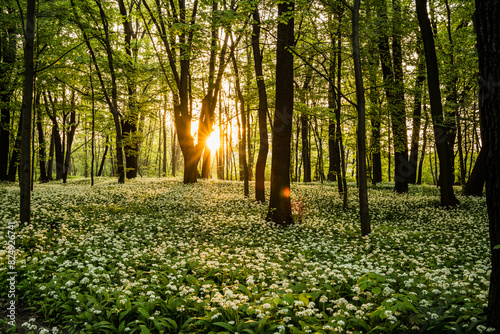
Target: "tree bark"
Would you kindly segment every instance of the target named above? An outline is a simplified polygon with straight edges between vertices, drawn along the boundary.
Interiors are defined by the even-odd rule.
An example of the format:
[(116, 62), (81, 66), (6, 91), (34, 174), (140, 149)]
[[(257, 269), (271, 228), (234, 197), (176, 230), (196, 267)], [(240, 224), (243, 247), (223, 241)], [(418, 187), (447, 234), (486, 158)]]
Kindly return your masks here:
[(31, 123), (33, 99), (34, 77), (34, 51), (35, 19), (35, 12), (36, 0), (28, 0), (27, 3), (25, 32), (24, 65), (24, 80), (22, 106), (22, 112), (23, 118), (21, 136), (21, 155), (19, 176), (20, 190), (20, 219), (21, 223), (31, 223), (31, 142)]
[[(52, 128), (52, 133), (54, 144), (55, 153), (56, 171), (56, 180), (61, 180), (63, 177), (64, 167), (63, 146), (62, 148), (63, 143), (60, 136), (59, 127), (56, 115), (56, 110), (57, 110), (54, 99), (53, 99), (51, 94), (48, 91), (47, 94), (43, 93), (44, 97), (44, 102), (47, 114), (51, 120), (53, 125)], [(50, 112), (50, 108), (52, 108), (52, 112)], [(48, 94), (48, 100), (46, 99)], [(50, 101), (50, 106), (48, 105)]]
[(12, 82), (14, 77), (13, 72), (16, 60), (17, 40), (14, 25), (5, 29), (1, 36), (1, 50), (0, 50), (2, 70), (0, 73), (0, 181), (4, 181), (8, 179), (9, 152), (10, 144), (10, 139), (11, 131), (10, 127), (12, 107), (11, 102), (14, 91)]
[(359, 36), (359, 18), (360, 0), (355, 0), (352, 12), (353, 16), (352, 23), (352, 33), (353, 55), (355, 75), (358, 123), (357, 130), (358, 165), (358, 175), (359, 207), (361, 230), (362, 237), (371, 234), (370, 220), (368, 207), (367, 184), (366, 149), (365, 112), (365, 101), (363, 79), (362, 75)]
[(104, 165), (106, 158), (107, 153), (109, 148), (109, 136), (106, 136), (105, 147), (103, 155), (101, 161), (99, 169), (97, 173), (97, 177), (102, 176)]
[(277, 36), (276, 77), (276, 99), (274, 119), (273, 134), (271, 178), (271, 188), (269, 208), (267, 219), (281, 226), (287, 226), (293, 224), (293, 219), (291, 213), (290, 190), (290, 167), (291, 139), (293, 112), (293, 55), (287, 47), (293, 47), (294, 41), (294, 20), (293, 16), (294, 8), (294, 0), (286, 1), (278, 3), (278, 15), (281, 19), (278, 24)]
[[(416, 183), (421, 185), (422, 181), (422, 177), (423, 165), (426, 152), (427, 144), (427, 131), (429, 120), (425, 105), (424, 106), (425, 122), (423, 130), (423, 141), (421, 153), (418, 167), (418, 171)], [(432, 166), (431, 169), (432, 171)]]
[(36, 104), (35, 108), (37, 113), (37, 117), (36, 124), (38, 134), (39, 148), (38, 152), (39, 156), (40, 176), (39, 180), (44, 183), (48, 181), (46, 166), (46, 145), (44, 135), (42, 120), (42, 115), (40, 107), (40, 95), (38, 92), (36, 99)]
[[(63, 183), (66, 183), (68, 174), (69, 173), (71, 157), (71, 150), (77, 125), (76, 118), (76, 109), (74, 105), (74, 102), (72, 102), (72, 109), (70, 113), (70, 125), (69, 123), (70, 128), (67, 137), (65, 155), (64, 166), (63, 179)], [(72, 97), (72, 101), (74, 101), (74, 92), (72, 92), (73, 96)]]
[(444, 124), (443, 110), (441, 102), (441, 98), (439, 74), (433, 34), (430, 22), (428, 17), (426, 0), (416, 0), (416, 6), (418, 19), (424, 45), (424, 50), (426, 58), (428, 88), (436, 147), (440, 164), (440, 182), (441, 206), (454, 207), (459, 203), (453, 191), (453, 171), (449, 154), (452, 152), (448, 146), (448, 140), (447, 136), (448, 130)]
[(268, 108), (267, 95), (262, 66), (263, 57), (260, 47), (260, 25), (261, 23), (257, 4), (253, 13), (254, 21), (252, 25), (253, 32), (252, 39), (252, 47), (254, 62), (254, 66), (257, 84), (259, 101), (258, 112), (259, 138), (259, 149), (256, 166), (255, 175), (255, 192), (256, 200), (260, 202), (265, 202), (265, 172), (267, 157), (269, 149), (267, 125), (267, 118)]
[(480, 197), (483, 195), (483, 191), (484, 185), (486, 181), (486, 176), (485, 170), (487, 169), (487, 165), (486, 155), (487, 157), (486, 149), (482, 148), (477, 158), (472, 171), (467, 182), (464, 187), (463, 192), (464, 196), (476, 196)]
[(411, 141), (411, 145), (409, 161), (410, 174), (409, 177), (409, 183), (416, 184), (417, 172), (418, 150), (419, 146), (421, 121), (422, 99), (423, 82), (425, 81), (425, 61), (421, 46), (420, 45), (422, 39), (418, 38), (419, 42), (418, 51), (418, 59), (417, 76), (415, 84), (415, 89), (413, 105), (413, 123)]
[(244, 185), (244, 196), (249, 197), (249, 177), (247, 160), (246, 147), (246, 142), (247, 120), (245, 112), (244, 96), (243, 95), (240, 83), (240, 78), (236, 58), (233, 53), (232, 57), (232, 61), (236, 84), (236, 89), (240, 106), (241, 128), (241, 134), (240, 136), (241, 140), (239, 144), (239, 154), (241, 159), (241, 163), (240, 172), (242, 173)]
[(486, 198), (489, 220), (491, 260), (491, 271), (487, 315), (487, 326), (500, 329), (500, 278), (500, 222), (500, 166), (500, 127), (500, 87), (500, 33), (500, 3), (496, 0), (476, 0), (476, 18), (475, 23), (477, 35), (477, 46), (479, 62), (479, 76), (480, 80), (479, 93), (479, 107), (482, 125), (483, 150), (486, 154)]
[(136, 73), (133, 61), (133, 55), (132, 40), (136, 38), (136, 33), (133, 28), (130, 14), (127, 10), (124, 0), (118, 0), (119, 9), (122, 17), (122, 24), (124, 31), (125, 52), (127, 56), (126, 66), (128, 98), (128, 111), (121, 125), (123, 140), (123, 149), (125, 154), (126, 176), (128, 180), (137, 177), (138, 167), (139, 147), (139, 137), (137, 131), (137, 125), (139, 117), (139, 112), (136, 100), (137, 90), (135, 81)]

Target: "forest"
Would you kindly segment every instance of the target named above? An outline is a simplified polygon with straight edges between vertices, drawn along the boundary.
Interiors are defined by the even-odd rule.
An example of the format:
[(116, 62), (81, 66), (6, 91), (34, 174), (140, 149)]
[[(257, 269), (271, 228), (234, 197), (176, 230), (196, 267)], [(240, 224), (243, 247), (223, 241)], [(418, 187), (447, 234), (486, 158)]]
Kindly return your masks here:
[(500, 165), (500, 52), (500, 4), (494, 0), (241, 0), (1, 0), (0, 11), (0, 212), (2, 233), (0, 255), (0, 332), (14, 333), (488, 333), (500, 328)]

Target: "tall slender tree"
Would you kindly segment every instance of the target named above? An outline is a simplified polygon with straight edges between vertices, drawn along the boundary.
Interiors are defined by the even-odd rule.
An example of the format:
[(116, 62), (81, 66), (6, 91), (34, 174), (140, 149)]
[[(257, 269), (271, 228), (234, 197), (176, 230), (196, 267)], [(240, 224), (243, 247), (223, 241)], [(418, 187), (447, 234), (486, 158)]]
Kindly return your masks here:
[(20, 188), (20, 219), (21, 223), (30, 223), (31, 211), (31, 129), (31, 125), (33, 100), (34, 80), (35, 73), (34, 64), (34, 50), (35, 28), (35, 14), (36, 0), (27, 0), (26, 23), (24, 27), (24, 36), (25, 40), (24, 51), (24, 80), (22, 110), (22, 119), (23, 117), (21, 136), (21, 154), (19, 178)]
[(277, 35), (276, 78), (276, 97), (272, 141), (271, 189), (269, 207), (267, 219), (276, 223), (282, 226), (287, 226), (293, 223), (291, 212), (290, 189), (290, 165), (292, 122), (293, 116), (293, 53), (288, 49), (294, 46), (294, 0), (283, 1), (278, 4), (278, 14), (279, 18)]
[(355, 0), (352, 10), (352, 40), (356, 90), (358, 123), (357, 128), (358, 171), (357, 175), (358, 179), (359, 206), (361, 229), (362, 237), (371, 234), (371, 229), (368, 205), (367, 186), (366, 148), (365, 109), (365, 104), (364, 87), (362, 74), (359, 37), (359, 20), (360, 0)]
[(436, 53), (432, 28), (427, 11), (427, 0), (416, 0), (416, 9), (424, 47), (424, 51), (426, 59), (428, 88), (430, 101), (436, 149), (438, 154), (440, 166), (440, 183), (441, 205), (450, 207), (458, 204), (458, 200), (455, 196), (453, 189), (453, 170), (451, 164), (451, 160), (449, 156), (452, 152), (449, 147), (447, 136), (448, 130), (444, 122), (443, 110), (441, 100), (439, 73)]
[(259, 149), (256, 166), (255, 179), (255, 191), (256, 201), (265, 202), (265, 169), (269, 147), (268, 142), (267, 119), (268, 108), (267, 93), (263, 73), (262, 64), (263, 60), (262, 51), (260, 45), (260, 38), (261, 24), (258, 6), (256, 2), (253, 14), (253, 21), (252, 28), (253, 32), (252, 37), (252, 48), (254, 63), (255, 74), (257, 83), (259, 103), (258, 108), (259, 143)]

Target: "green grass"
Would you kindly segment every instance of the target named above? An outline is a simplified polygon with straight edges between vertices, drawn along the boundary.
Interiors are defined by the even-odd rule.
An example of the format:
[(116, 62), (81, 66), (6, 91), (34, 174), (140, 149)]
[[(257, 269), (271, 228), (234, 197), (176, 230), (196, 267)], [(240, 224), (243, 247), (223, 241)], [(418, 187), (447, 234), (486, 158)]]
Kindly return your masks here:
[[(18, 323), (17, 330), (33, 333), (400, 333), (473, 333), (491, 331), (484, 326), (490, 270), (486, 205), (484, 199), (462, 198), (458, 208), (452, 210), (440, 209), (438, 189), (430, 186), (411, 187), (408, 195), (395, 195), (386, 183), (368, 190), (373, 232), (370, 237), (360, 238), (355, 188), (351, 184), (348, 210), (344, 212), (334, 184), (293, 184), (292, 189), (292, 205), (297, 224), (287, 229), (279, 228), (263, 221), (268, 207), (242, 197), (242, 183), (225, 181), (202, 181), (193, 185), (185, 185), (174, 179), (139, 179), (119, 185), (113, 180), (100, 178), (96, 186), (90, 187), (88, 180), (71, 180), (65, 185), (54, 183), (34, 186), (32, 225), (16, 227), (18, 265), (17, 300), (30, 307), (31, 321)], [(18, 188), (2, 183), (0, 214), (2, 230), (6, 231), (8, 222), (17, 220)], [(6, 305), (7, 252), (0, 250), (1, 302)], [(0, 331), (14, 332), (5, 319), (0, 321)], [(0, 242), (7, 245), (7, 233), (1, 233)]]

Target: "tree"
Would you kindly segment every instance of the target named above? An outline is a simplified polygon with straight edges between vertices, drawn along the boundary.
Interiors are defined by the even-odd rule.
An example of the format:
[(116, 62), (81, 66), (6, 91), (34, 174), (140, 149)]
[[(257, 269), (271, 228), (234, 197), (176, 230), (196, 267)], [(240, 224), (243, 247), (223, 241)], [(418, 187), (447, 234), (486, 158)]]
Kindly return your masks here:
[(15, 89), (14, 82), (14, 77), (16, 62), (17, 45), (18, 43), (16, 36), (16, 22), (17, 18), (12, 18), (13, 14), (13, 10), (6, 1), (5, 4), (9, 5), (4, 6), (4, 1), (0, 7), (0, 20), (2, 27), (0, 30), (0, 182), (8, 179), (9, 152), (11, 131), (10, 126), (12, 109), (12, 100)]
[(283, 1), (278, 4), (278, 14), (279, 18), (277, 36), (276, 63), (276, 96), (274, 120), (272, 135), (271, 191), (270, 196), (269, 208), (267, 219), (276, 223), (282, 226), (287, 226), (293, 223), (293, 219), (291, 213), (290, 190), (290, 169), (291, 139), (293, 112), (293, 55), (289, 49), (294, 45), (294, 0), (290, 1)]
[(485, 171), (487, 166), (486, 153), (486, 149), (481, 149), (474, 165), (474, 167), (470, 175), (468, 180), (463, 189), (463, 194), (467, 196), (477, 196), (479, 197), (483, 195), (483, 190), (486, 179), (486, 175)]
[(394, 155), (395, 161), (394, 176), (395, 186), (394, 190), (398, 193), (406, 193), (408, 190), (408, 154), (406, 128), (406, 121), (402, 64), (401, 43), (401, 5), (399, 0), (393, 0), (393, 19), (392, 58), (390, 51), (387, 21), (387, 11), (385, 0), (378, 1), (377, 15), (379, 22), (378, 42), (384, 83), (389, 111), (391, 118), (394, 146)]
[(451, 164), (451, 160), (449, 156), (452, 152), (448, 143), (448, 130), (445, 124), (441, 99), (439, 75), (434, 39), (430, 21), (428, 17), (426, 0), (416, 0), (416, 9), (424, 47), (424, 51), (426, 59), (428, 87), (435, 141), (440, 164), (440, 183), (441, 205), (451, 207), (457, 205), (458, 201), (455, 196), (453, 189), (453, 170)]
[(259, 11), (256, 3), (253, 15), (253, 20), (252, 28), (253, 32), (252, 37), (252, 48), (254, 63), (255, 74), (257, 83), (259, 103), (258, 108), (259, 141), (259, 151), (257, 159), (255, 177), (255, 191), (256, 201), (265, 202), (265, 170), (268, 152), (268, 146), (267, 118), (268, 108), (267, 95), (262, 66), (263, 58), (260, 46), (260, 35), (261, 25)]
[(500, 282), (500, 225), (500, 184), (500, 145), (500, 88), (500, 61), (500, 20), (500, 2), (493, 0), (476, 0), (476, 16), (477, 46), (479, 62), (479, 76), (481, 84), (479, 88), (479, 106), (483, 131), (482, 135), (483, 143), (483, 148), (486, 152), (486, 197), (489, 221), (491, 260), (491, 271), (487, 315), (487, 325), (498, 330), (500, 326)]
[(307, 103), (309, 87), (312, 76), (312, 71), (310, 67), (307, 67), (304, 81), (303, 86), (301, 90), (301, 102), (304, 109), (300, 115), (301, 129), (302, 153), (302, 160), (304, 171), (304, 175), (303, 182), (311, 182), (311, 157), (309, 136), (309, 117), (307, 113)]
[(360, 219), (362, 236), (370, 235), (371, 231), (370, 220), (368, 208), (367, 183), (366, 150), (365, 112), (365, 102), (364, 89), (361, 65), (359, 34), (359, 18), (360, 0), (355, 0), (352, 10), (352, 33), (353, 55), (355, 75), (355, 79), (357, 103), (357, 113), (358, 117), (357, 136), (358, 160), (358, 182)]
[(19, 178), (20, 188), (20, 219), (21, 223), (30, 223), (31, 209), (31, 124), (33, 97), (33, 91), (35, 71), (34, 66), (34, 48), (35, 26), (35, 12), (36, 0), (28, 0), (26, 12), (26, 24), (24, 28), (24, 36), (25, 40), (24, 51), (24, 71), (25, 69), (23, 91), (22, 114), (23, 118), (21, 136), (21, 154)]
[(417, 50), (418, 58), (417, 77), (415, 82), (413, 108), (413, 122), (409, 163), (410, 164), (409, 169), (410, 174), (409, 177), (409, 183), (415, 184), (417, 179), (417, 168), (418, 152), (420, 137), (421, 118), (422, 102), (422, 95), (423, 83), (425, 80), (425, 61), (421, 46), (421, 38), (417, 38), (418, 40)]

